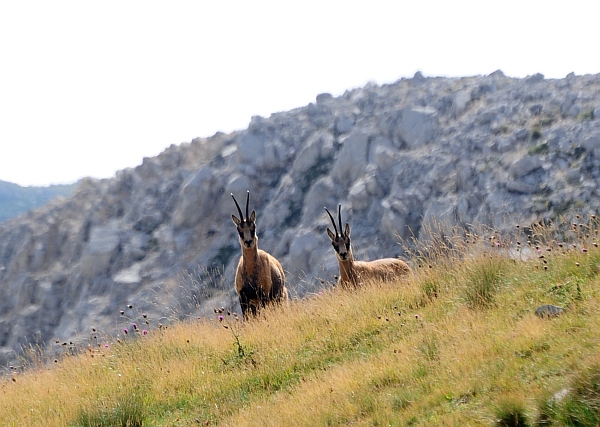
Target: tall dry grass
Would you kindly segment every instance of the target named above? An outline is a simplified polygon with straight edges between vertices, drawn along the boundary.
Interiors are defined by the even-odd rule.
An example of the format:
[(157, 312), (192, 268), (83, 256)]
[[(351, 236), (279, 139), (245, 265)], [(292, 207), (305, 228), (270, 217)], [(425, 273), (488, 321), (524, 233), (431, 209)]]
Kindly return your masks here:
[[(568, 397), (577, 402), (586, 396), (585, 419), (594, 419), (596, 407), (595, 371), (600, 353), (600, 297), (598, 293), (600, 262), (594, 217), (585, 223), (558, 227), (547, 225), (525, 232), (516, 227), (514, 235), (503, 236), (491, 230), (476, 233), (459, 231), (433, 239), (410, 255), (416, 270), (410, 281), (389, 284), (373, 283), (355, 291), (326, 290), (309, 298), (267, 310), (258, 318), (245, 323), (224, 311), (209, 319), (187, 322), (132, 337), (73, 356), (65, 355), (58, 363), (33, 367), (5, 378), (0, 387), (0, 426), (177, 426), (192, 425), (251, 426), (390, 425), (405, 426), (506, 425), (565, 424), (564, 419), (578, 419)], [(555, 304), (566, 308), (565, 314), (548, 320), (535, 317), (534, 310), (542, 304)], [(562, 401), (553, 398), (560, 390), (568, 390)]]

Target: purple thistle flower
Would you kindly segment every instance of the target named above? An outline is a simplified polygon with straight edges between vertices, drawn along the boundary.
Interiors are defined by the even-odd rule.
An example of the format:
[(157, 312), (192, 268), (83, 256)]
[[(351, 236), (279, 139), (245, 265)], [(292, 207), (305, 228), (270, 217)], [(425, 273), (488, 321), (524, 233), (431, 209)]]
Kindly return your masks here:
[(107, 343), (106, 342), (104, 346), (106, 349), (110, 349), (110, 345)]
[(124, 328), (123, 331), (125, 334), (128, 334), (128, 329), (126, 328)]
[(142, 334), (145, 335), (149, 334), (148, 333), (148, 331), (144, 329), (143, 331), (142, 329)]
[(220, 315), (218, 318), (221, 323), (224, 319), (224, 316)]

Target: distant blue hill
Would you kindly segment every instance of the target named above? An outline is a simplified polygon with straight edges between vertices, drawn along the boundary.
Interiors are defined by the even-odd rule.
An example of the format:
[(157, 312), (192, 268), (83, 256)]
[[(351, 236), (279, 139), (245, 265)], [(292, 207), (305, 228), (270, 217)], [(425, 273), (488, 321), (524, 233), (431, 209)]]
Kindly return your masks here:
[(4, 221), (8, 219), (43, 205), (55, 198), (61, 196), (70, 196), (78, 185), (77, 183), (66, 185), (54, 185), (43, 187), (25, 187), (12, 183), (0, 180), (0, 222)]

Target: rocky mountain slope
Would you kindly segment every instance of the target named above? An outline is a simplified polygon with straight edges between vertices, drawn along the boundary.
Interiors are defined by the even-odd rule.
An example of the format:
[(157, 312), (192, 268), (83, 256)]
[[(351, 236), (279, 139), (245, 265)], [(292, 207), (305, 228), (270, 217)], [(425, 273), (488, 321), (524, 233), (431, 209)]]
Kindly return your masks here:
[(246, 130), (204, 138), (169, 148), (155, 158), (146, 158), (138, 168), (120, 171), (114, 179), (83, 181), (73, 196), (0, 224), (0, 360), (6, 364), (25, 346), (34, 343), (54, 345), (52, 340), (86, 342), (93, 330), (114, 335), (129, 321), (148, 321), (150, 328), (181, 317), (205, 315), (221, 305), (239, 310), (233, 288), (233, 273), (240, 251), (231, 215), (236, 212), (230, 193), (243, 201), (246, 190), (250, 190), (250, 209), (256, 209), (259, 246), (275, 255), (285, 267), (290, 295), (298, 298), (333, 281), (338, 265), (324, 228), (330, 225), (323, 208), (335, 209), (341, 202), (344, 221), (350, 221), (356, 258), (363, 259), (404, 254), (398, 239), (424, 238), (424, 231), (435, 222), (451, 225), (487, 224), (501, 229), (575, 213), (585, 214), (598, 212), (600, 175), (600, 75), (570, 76), (552, 81), (539, 74), (516, 80), (498, 71), (487, 76), (456, 78), (426, 78), (420, 74), (383, 86), (371, 84), (336, 97), (321, 93), (311, 105), (265, 118), (254, 116)]

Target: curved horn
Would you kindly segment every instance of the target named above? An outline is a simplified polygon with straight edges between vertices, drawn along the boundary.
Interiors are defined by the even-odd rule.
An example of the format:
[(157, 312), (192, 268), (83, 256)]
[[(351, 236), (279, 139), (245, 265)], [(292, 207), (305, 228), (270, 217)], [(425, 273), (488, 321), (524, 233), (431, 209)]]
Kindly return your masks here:
[(247, 190), (247, 194), (246, 209), (246, 220), (249, 220), (248, 206), (249, 204), (249, 190)]
[(341, 204), (339, 204), (338, 209), (338, 219), (340, 230), (341, 232), (343, 229), (341, 217)]
[(244, 221), (244, 217), (243, 216), (242, 211), (238, 203), (233, 194), (232, 192), (231, 195), (234, 201), (236, 206), (242, 222)]
[(325, 206), (324, 210), (325, 209), (331, 220), (336, 233), (336, 236), (339, 236), (338, 230), (333, 217), (327, 208)]

